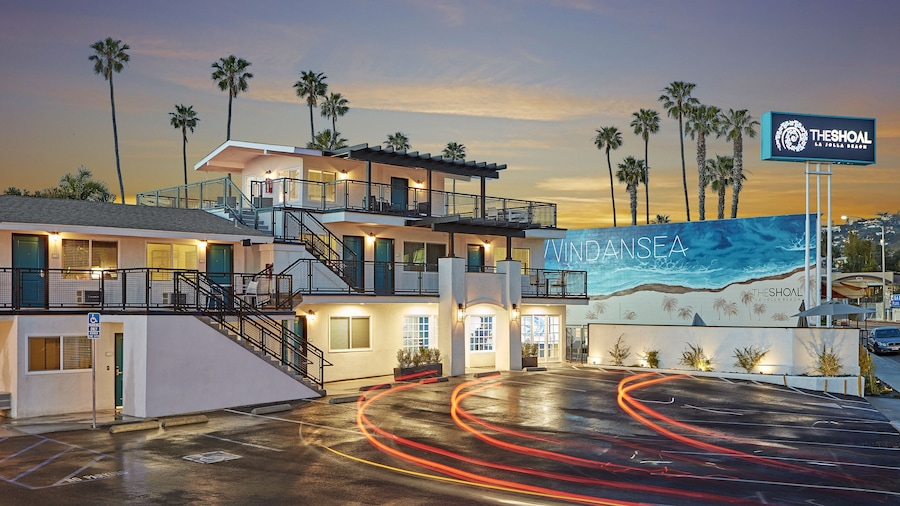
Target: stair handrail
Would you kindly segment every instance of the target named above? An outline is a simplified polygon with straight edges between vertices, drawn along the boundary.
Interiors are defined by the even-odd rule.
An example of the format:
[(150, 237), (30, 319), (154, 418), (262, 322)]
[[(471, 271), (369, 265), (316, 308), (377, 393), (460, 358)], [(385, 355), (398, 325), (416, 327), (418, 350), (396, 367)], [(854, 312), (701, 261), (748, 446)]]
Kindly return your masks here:
[[(277, 359), (281, 365), (315, 384), (320, 390), (324, 389), (324, 367), (334, 365), (325, 359), (323, 351), (301, 336), (239, 297), (229, 297), (227, 288), (211, 280), (206, 274), (196, 271), (184, 271), (176, 274), (175, 281), (176, 290), (180, 282), (184, 283), (195, 292), (196, 307), (185, 305), (176, 305), (174, 309), (199, 313), (224, 326), (234, 328), (227, 317), (236, 317), (238, 321), (238, 331), (241, 337), (258, 348), (267, 356)], [(278, 353), (274, 353), (266, 343), (265, 335), (273, 336), (279, 346)], [(299, 365), (284, 359), (285, 349), (303, 360)], [(257, 338), (251, 333), (246, 331), (247, 326), (257, 329), (261, 337)], [(318, 375), (310, 373), (310, 366), (317, 366)], [(199, 303), (201, 297), (208, 301), (205, 308)], [(309, 353), (317, 360), (309, 360)]]
[[(346, 272), (346, 264), (358, 261), (356, 253), (347, 249), (342, 241), (323, 224), (310, 213), (306, 211), (299, 211), (300, 219), (293, 213), (285, 213), (283, 228), (286, 230), (291, 219), (298, 226), (299, 234), (298, 240), (302, 241), (313, 255), (344, 281), (351, 285), (350, 280)], [(342, 256), (339, 251), (345, 252), (348, 256)], [(288, 237), (286, 231), (282, 237)], [(333, 248), (332, 244), (336, 245), (338, 249)], [(325, 236), (327, 240), (323, 240), (321, 236)]]

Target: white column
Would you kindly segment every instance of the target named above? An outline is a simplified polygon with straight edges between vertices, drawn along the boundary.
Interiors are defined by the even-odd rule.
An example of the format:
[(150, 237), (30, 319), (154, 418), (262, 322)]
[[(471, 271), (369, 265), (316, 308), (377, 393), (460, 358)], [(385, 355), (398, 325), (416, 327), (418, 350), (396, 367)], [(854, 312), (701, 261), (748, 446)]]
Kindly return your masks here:
[(495, 344), (495, 367), (500, 370), (521, 370), (522, 366), (521, 357), (521, 317), (517, 320), (512, 320), (512, 307), (515, 303), (521, 315), (521, 288), (522, 278), (520, 261), (506, 260), (497, 262), (497, 272), (504, 275), (503, 302), (507, 315), (508, 334), (506, 339), (500, 339), (499, 332)]
[(445, 374), (452, 376), (465, 375), (466, 342), (465, 329), (465, 321), (458, 321), (457, 315), (459, 304), (466, 308), (466, 273), (465, 258), (438, 258), (439, 283), (438, 340), (438, 347), (441, 351), (444, 358)]

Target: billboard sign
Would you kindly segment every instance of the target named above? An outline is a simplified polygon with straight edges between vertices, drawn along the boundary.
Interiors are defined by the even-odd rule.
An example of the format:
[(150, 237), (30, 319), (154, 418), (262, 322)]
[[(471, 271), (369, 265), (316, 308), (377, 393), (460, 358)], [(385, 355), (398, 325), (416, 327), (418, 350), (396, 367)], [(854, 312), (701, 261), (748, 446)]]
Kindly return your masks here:
[(765, 112), (761, 119), (761, 160), (768, 160), (806, 162), (810, 161), (862, 165), (874, 164), (876, 144), (875, 119), (812, 115), (777, 112)]
[[(798, 321), (790, 316), (798, 312), (805, 295), (805, 245), (806, 215), (796, 215), (690, 222), (625, 227), (567, 230), (565, 238), (545, 241), (544, 262), (546, 269), (587, 271), (589, 305), (569, 306), (567, 319), (571, 324), (588, 323), (690, 324), (696, 314), (709, 325), (732, 326), (794, 326)], [(810, 226), (815, 227), (815, 216), (809, 215)]]

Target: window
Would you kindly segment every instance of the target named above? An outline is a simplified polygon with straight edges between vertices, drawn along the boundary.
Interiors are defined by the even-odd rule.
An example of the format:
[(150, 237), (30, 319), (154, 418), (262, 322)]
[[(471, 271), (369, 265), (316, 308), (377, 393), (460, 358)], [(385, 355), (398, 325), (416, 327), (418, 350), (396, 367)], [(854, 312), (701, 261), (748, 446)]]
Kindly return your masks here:
[(526, 315), (521, 317), (521, 337), (523, 343), (530, 342), (537, 343), (539, 347), (539, 358), (555, 358), (559, 357), (560, 338), (560, 317), (556, 315)]
[[(106, 270), (115, 271), (117, 267), (117, 242), (95, 241), (84, 239), (62, 239), (62, 268), (67, 270), (64, 276), (70, 279), (88, 279), (91, 275), (90, 270)], [(115, 277), (115, 272), (106, 272), (106, 277)], [(100, 277), (98, 273), (93, 277)], [(71, 270), (76, 272), (67, 272)]]
[(282, 169), (277, 171), (277, 177), (280, 179), (284, 179), (284, 194), (289, 201), (295, 201), (299, 199), (299, 194), (300, 184), (299, 180), (300, 176), (300, 168), (292, 168), (290, 169)]
[[(170, 269), (193, 270), (197, 270), (197, 247), (193, 245), (175, 244), (166, 244), (148, 243), (147, 248), (147, 267), (153, 269)], [(151, 279), (156, 281), (172, 279), (171, 273), (167, 271), (151, 273)]]
[(469, 343), (470, 351), (493, 351), (494, 343), (494, 316), (472, 316), (468, 320), (474, 328), (469, 332)]
[[(512, 248), (512, 259), (520, 262), (521, 266), (522, 272), (526, 272), (530, 264), (530, 249), (526, 248)], [(499, 262), (507, 259), (507, 250), (505, 246), (498, 246), (494, 248), (494, 255), (495, 265)]]
[(83, 370), (92, 368), (92, 352), (90, 339), (86, 336), (63, 336), (61, 337), (30, 337), (28, 341), (29, 371)]
[(330, 351), (345, 351), (371, 348), (369, 317), (355, 317), (334, 317), (330, 318)]
[(308, 172), (308, 180), (316, 183), (309, 183), (308, 192), (308, 199), (320, 201), (324, 193), (325, 201), (330, 202), (335, 202), (335, 190), (336, 172), (332, 172), (310, 169)]
[(421, 348), (431, 348), (431, 343), (430, 339), (432, 322), (433, 318), (429, 316), (405, 316), (403, 322), (403, 350), (415, 351)]
[(446, 256), (446, 244), (439, 244), (416, 242), (404, 242), (404, 252), (403, 259), (405, 271), (420, 271), (437, 272), (438, 268), (438, 259), (442, 257)]

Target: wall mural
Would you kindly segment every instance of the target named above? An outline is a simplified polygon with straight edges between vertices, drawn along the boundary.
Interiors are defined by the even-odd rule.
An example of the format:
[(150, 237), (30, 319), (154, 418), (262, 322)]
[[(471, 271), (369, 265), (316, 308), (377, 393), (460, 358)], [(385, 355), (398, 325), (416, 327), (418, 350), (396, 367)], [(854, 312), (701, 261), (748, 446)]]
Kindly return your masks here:
[[(569, 230), (565, 239), (549, 240), (545, 243), (545, 269), (587, 270), (589, 302), (588, 306), (568, 306), (567, 325), (593, 323), (692, 324), (697, 316), (710, 326), (795, 326), (798, 320), (789, 316), (797, 313), (805, 296), (805, 215), (796, 215), (720, 220), (595, 229)], [(815, 217), (811, 216), (810, 230), (815, 243)], [(810, 255), (815, 258), (815, 244)]]

